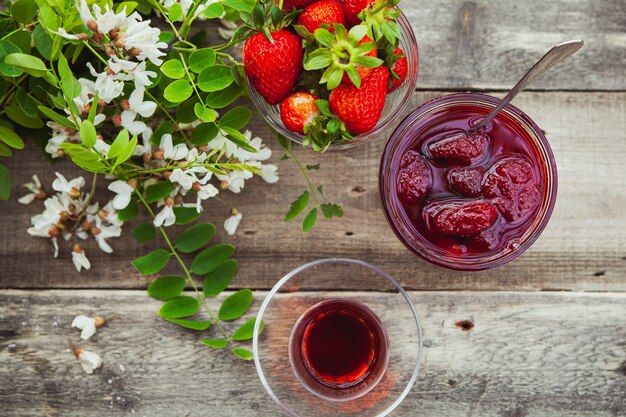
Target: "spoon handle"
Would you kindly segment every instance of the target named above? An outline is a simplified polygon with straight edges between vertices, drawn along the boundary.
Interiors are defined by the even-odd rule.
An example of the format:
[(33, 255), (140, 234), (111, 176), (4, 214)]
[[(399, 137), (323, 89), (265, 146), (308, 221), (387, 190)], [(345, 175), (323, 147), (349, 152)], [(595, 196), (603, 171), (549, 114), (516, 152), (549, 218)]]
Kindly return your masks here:
[(502, 100), (498, 106), (491, 111), (487, 117), (469, 130), (470, 132), (474, 132), (486, 125), (490, 121), (520, 92), (538, 78), (545, 72), (559, 62), (577, 52), (583, 45), (583, 40), (573, 40), (561, 43), (551, 48), (520, 80), (509, 92)]

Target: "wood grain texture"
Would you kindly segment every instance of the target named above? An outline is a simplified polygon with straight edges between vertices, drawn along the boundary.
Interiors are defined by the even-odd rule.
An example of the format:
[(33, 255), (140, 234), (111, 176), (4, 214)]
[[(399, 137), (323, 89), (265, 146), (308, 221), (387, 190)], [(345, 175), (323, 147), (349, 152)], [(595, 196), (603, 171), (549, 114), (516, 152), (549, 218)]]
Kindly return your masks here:
[[(276, 416), (280, 413), (263, 391), (252, 364), (234, 360), (228, 352), (211, 350), (197, 342), (207, 333), (194, 333), (162, 321), (154, 314), (160, 303), (149, 299), (143, 292), (94, 290), (28, 292), (4, 289), (0, 294), (0, 404), (3, 416), (83, 416), (87, 415), (190, 416), (216, 415), (226, 417), (250, 414), (257, 416)], [(394, 416), (497, 416), (604, 417), (625, 415), (626, 365), (625, 323), (626, 294), (412, 292), (411, 296), (421, 317), (424, 333), (424, 356), (418, 382)], [(68, 347), (69, 341), (79, 344), (78, 330), (70, 328), (71, 319), (78, 313), (116, 316), (90, 340), (80, 345), (103, 356), (104, 366), (93, 375), (85, 375)], [(393, 309), (384, 293), (361, 293), (362, 300), (375, 309)], [(463, 320), (471, 321), (475, 326), (467, 332), (455, 324)], [(263, 293), (255, 294), (254, 310), (258, 309)], [(267, 317), (268, 326), (272, 326), (272, 317)]]
[[(279, 165), (281, 180), (273, 186), (255, 178), (241, 194), (223, 193), (223, 201), (214, 200), (205, 206), (208, 212), (204, 218), (214, 221), (220, 230), (215, 240), (236, 244), (241, 269), (233, 285), (237, 287), (270, 288), (278, 278), (300, 264), (317, 258), (336, 256), (360, 258), (378, 265), (398, 279), (408, 289), (470, 289), (622, 291), (626, 290), (626, 187), (626, 93), (533, 93), (520, 94), (516, 101), (547, 133), (555, 154), (559, 170), (559, 195), (551, 221), (541, 237), (528, 252), (516, 261), (494, 270), (475, 273), (452, 272), (433, 267), (411, 255), (399, 242), (388, 227), (379, 205), (377, 182), (378, 162), (385, 141), (381, 140), (351, 150), (318, 155), (310, 151), (299, 152), (305, 164), (321, 163), (321, 170), (312, 172), (316, 180), (324, 185), (327, 198), (342, 204), (346, 213), (342, 220), (320, 221), (313, 231), (303, 235), (296, 222), (283, 223), (282, 218), (290, 203), (305, 187), (304, 179), (291, 161), (279, 161), (281, 154), (268, 129), (256, 117), (250, 127), (276, 151), (272, 160)], [(111, 241), (115, 251), (111, 256), (100, 252), (94, 244), (85, 247), (93, 266), (91, 272), (77, 273), (70, 262), (69, 247), (62, 244), (60, 259), (53, 260), (51, 243), (45, 239), (30, 238), (26, 233), (30, 217), (41, 210), (41, 202), (23, 206), (13, 200), (1, 204), (5, 212), (0, 218), (0, 251), (3, 269), (0, 275), (0, 288), (143, 288), (151, 278), (140, 277), (128, 262), (156, 245), (139, 246), (130, 236), (130, 229), (137, 221), (126, 226), (125, 237)], [(17, 184), (25, 182), (35, 172), (50, 187), (56, 169), (68, 176), (81, 174), (65, 161), (51, 167), (40, 152), (31, 149), (8, 161), (12, 179)], [(228, 237), (221, 229), (221, 224), (233, 206), (245, 214), (236, 236)], [(360, 289), (359, 277), (347, 277), (342, 280), (330, 279), (325, 287)], [(421, 92), (414, 95), (410, 108), (443, 94), (439, 92)], [(103, 197), (111, 195), (101, 183)]]

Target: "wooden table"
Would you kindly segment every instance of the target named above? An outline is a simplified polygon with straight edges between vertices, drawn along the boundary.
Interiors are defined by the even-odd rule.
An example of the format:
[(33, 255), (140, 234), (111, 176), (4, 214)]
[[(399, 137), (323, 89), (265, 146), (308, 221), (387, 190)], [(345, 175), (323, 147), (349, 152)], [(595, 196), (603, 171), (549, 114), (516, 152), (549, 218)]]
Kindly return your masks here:
[[(520, 259), (500, 268), (474, 274), (437, 269), (415, 258), (399, 243), (386, 224), (378, 202), (377, 170), (384, 139), (352, 150), (319, 155), (306, 151), (300, 152), (305, 163), (323, 165), (315, 175), (325, 186), (325, 194), (343, 205), (346, 213), (342, 220), (321, 221), (310, 234), (302, 235), (295, 224), (282, 223), (284, 211), (305, 185), (291, 161), (278, 161), (282, 153), (272, 144), (282, 179), (276, 186), (253, 180), (240, 195), (229, 195), (208, 205), (205, 219), (220, 223), (235, 206), (245, 215), (235, 238), (219, 232), (216, 240), (234, 243), (241, 269), (231, 289), (246, 287), (257, 289), (253, 309), (257, 309), (268, 289), (285, 273), (306, 261), (331, 256), (354, 257), (376, 264), (398, 279), (410, 292), (423, 323), (425, 336), (423, 368), (414, 389), (393, 416), (626, 416), (626, 358), (626, 8), (622, 0), (436, 1), (403, 1), (419, 42), (421, 65), (418, 87), (409, 110), (432, 98), (458, 91), (480, 91), (499, 96), (551, 45), (572, 38), (583, 38), (587, 45), (577, 56), (558, 66), (514, 101), (546, 131), (559, 166), (559, 196), (552, 219), (540, 239)], [(212, 351), (197, 342), (204, 336), (161, 321), (155, 313), (161, 303), (148, 299), (144, 290), (151, 277), (140, 277), (128, 262), (153, 246), (139, 247), (128, 234), (114, 243), (113, 256), (91, 249), (92, 271), (77, 274), (65, 252), (55, 261), (49, 241), (27, 237), (26, 230), (38, 207), (19, 205), (14, 199), (1, 205), (0, 342), (0, 414), (10, 416), (72, 416), (107, 415), (174, 416), (276, 416), (280, 412), (263, 391), (252, 364), (234, 360), (228, 353)], [(94, 375), (85, 375), (68, 348), (68, 340), (78, 339), (70, 320), (79, 313), (116, 317), (86, 345), (103, 355), (105, 366)], [(15, 184), (25, 183), (33, 172), (49, 185), (56, 169), (69, 176), (79, 173), (66, 162), (52, 167), (34, 147), (7, 161)], [(347, 290), (362, 290), (357, 279), (345, 278), (331, 286)], [(270, 140), (272, 134), (257, 117), (251, 125), (255, 134)], [(460, 320), (471, 320), (475, 326), (467, 332), (454, 324)]]

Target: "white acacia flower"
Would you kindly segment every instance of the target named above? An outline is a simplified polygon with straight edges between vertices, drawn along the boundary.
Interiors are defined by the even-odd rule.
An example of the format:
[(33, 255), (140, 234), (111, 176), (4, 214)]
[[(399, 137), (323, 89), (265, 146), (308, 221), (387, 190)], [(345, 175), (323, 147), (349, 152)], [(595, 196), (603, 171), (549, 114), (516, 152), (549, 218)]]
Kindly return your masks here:
[(95, 76), (94, 88), (97, 93), (99, 99), (109, 103), (123, 94), (124, 82), (121, 80), (114, 74), (109, 74), (106, 70), (99, 74), (90, 62), (87, 62), (86, 66), (87, 66), (92, 76)]
[(231, 209), (231, 216), (225, 220), (224, 224), (224, 228), (228, 235), (234, 235), (240, 222), (242, 218), (242, 213), (235, 209)]
[(263, 180), (267, 183), (271, 184), (275, 183), (279, 180), (278, 173), (278, 169), (276, 165), (272, 164), (262, 164), (260, 168), (261, 172), (261, 176)]
[(170, 226), (175, 223), (176, 218), (175, 214), (173, 210), (173, 205), (174, 203), (172, 198), (169, 197), (165, 199), (165, 203), (162, 209), (155, 217), (153, 224), (157, 227), (166, 226)]
[(102, 366), (103, 362), (100, 356), (95, 353), (83, 350), (82, 348), (75, 348), (74, 353), (75, 357), (79, 360), (83, 370), (88, 374), (93, 374), (94, 370), (99, 368)]
[(241, 148), (238, 148), (234, 151), (233, 156), (242, 162), (253, 161), (263, 161), (268, 159), (272, 156), (272, 151), (263, 144), (261, 138), (257, 137), (252, 138), (252, 133), (247, 129), (243, 134), (248, 140), (249, 145), (250, 145), (258, 151), (256, 152), (250, 152), (245, 150)]
[(120, 220), (117, 214), (117, 211), (113, 205), (113, 201), (111, 200), (97, 212), (98, 216), (103, 220), (106, 220), (109, 224), (117, 226), (122, 226), (124, 222)]
[(134, 90), (131, 94), (128, 101), (128, 109), (124, 110), (121, 115), (121, 126), (125, 127), (131, 134), (136, 135), (140, 134), (145, 131), (147, 127), (145, 123), (141, 121), (134, 121), (138, 114), (139, 115), (145, 118), (152, 116), (157, 106), (156, 102), (148, 101), (143, 101), (144, 91), (143, 87)]
[(197, 194), (196, 209), (199, 214), (202, 210), (201, 201), (205, 200), (215, 196), (220, 192), (214, 185), (210, 184), (200, 185), (198, 182), (197, 190)]
[(119, 58), (117, 56), (113, 56), (108, 62), (110, 70), (117, 74), (117, 78), (127, 81), (134, 81), (136, 89), (144, 88), (150, 86), (152, 83), (151, 79), (157, 77), (157, 73), (146, 69), (146, 61), (136, 62), (130, 61)]
[(239, 193), (243, 189), (245, 184), (245, 180), (249, 179), (253, 177), (252, 173), (248, 171), (238, 170), (233, 170), (226, 175), (220, 174), (216, 174), (216, 176), (222, 183), (221, 187), (224, 189), (227, 189), (234, 193)]
[(197, 177), (195, 176), (194, 172), (189, 170), (185, 170), (178, 168), (179, 169), (174, 169), (169, 177), (170, 182), (179, 184), (184, 190), (190, 190), (195, 183), (199, 181)]
[(108, 186), (108, 190), (112, 191), (117, 194), (112, 201), (112, 206), (117, 210), (121, 210), (127, 207), (130, 202), (131, 196), (134, 191), (134, 188), (124, 181), (118, 180), (113, 182)]
[(164, 42), (159, 41), (160, 30), (158, 28), (150, 27), (151, 20), (143, 21), (139, 13), (135, 12), (127, 18), (128, 28), (118, 36), (122, 41), (126, 50), (135, 50), (139, 52), (136, 54), (137, 60), (143, 60), (148, 59), (155, 65), (160, 66), (163, 61), (159, 58), (166, 54), (159, 49), (165, 49), (169, 46)]
[(77, 243), (72, 250), (72, 261), (74, 265), (78, 272), (80, 272), (82, 268), (89, 270), (91, 265), (85, 254), (84, 250)]
[(109, 157), (108, 156), (108, 153), (111, 146), (110, 144), (106, 143), (103, 139), (99, 138), (98, 137), (93, 147), (99, 154), (105, 158)]
[(59, 145), (65, 142), (72, 141), (76, 141), (81, 140), (77, 132), (70, 133), (68, 129), (54, 122), (50, 121), (47, 122), (47, 126), (52, 129), (52, 136), (49, 140), (44, 150), (53, 157), (51, 158), (59, 158)]
[(45, 192), (42, 187), (41, 183), (37, 175), (32, 175), (32, 182), (26, 183), (22, 185), (25, 188), (30, 192), (18, 199), (18, 202), (25, 205), (31, 203), (36, 198), (41, 198), (45, 197)]
[(146, 129), (141, 133), (142, 139), (142, 143), (137, 145), (134, 152), (134, 156), (140, 156), (146, 154), (150, 154), (152, 151), (152, 144), (150, 143), (150, 139), (153, 133), (152, 129), (150, 127), (146, 127)]
[(80, 188), (83, 187), (85, 182), (82, 176), (76, 178), (69, 181), (61, 174), (59, 172), (55, 172), (57, 179), (53, 180), (52, 187), (55, 191), (68, 194), (70, 197), (75, 198), (80, 195)]
[(189, 151), (187, 147), (184, 143), (173, 145), (172, 136), (168, 134), (163, 135), (160, 143), (160, 147), (164, 152), (164, 159), (180, 160), (185, 159)]
[(108, 253), (112, 253), (113, 251), (112, 247), (105, 240), (112, 237), (119, 237), (121, 234), (121, 227), (117, 225), (110, 224), (108, 225), (104, 223), (100, 216), (95, 217), (96, 224), (96, 228), (91, 230), (93, 234), (94, 232), (94, 237), (99, 247), (103, 252)]
[(90, 339), (96, 332), (96, 319), (82, 315), (77, 315), (71, 323), (71, 327), (81, 329), (81, 336), (80, 334), (81, 339), (86, 340)]

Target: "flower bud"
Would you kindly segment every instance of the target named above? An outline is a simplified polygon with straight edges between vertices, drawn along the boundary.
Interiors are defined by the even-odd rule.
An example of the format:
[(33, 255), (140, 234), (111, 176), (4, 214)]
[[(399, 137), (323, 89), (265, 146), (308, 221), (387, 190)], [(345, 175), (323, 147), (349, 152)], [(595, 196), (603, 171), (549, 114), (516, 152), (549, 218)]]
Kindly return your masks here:
[(90, 230), (93, 226), (93, 223), (87, 220), (84, 220), (81, 225), (82, 229), (86, 231)]
[(119, 37), (114, 43), (115, 46), (119, 48), (123, 48), (125, 44), (125, 41), (123, 37)]
[[(71, 199), (77, 199), (79, 196), (80, 198), (81, 193), (79, 189), (75, 187), (74, 187), (70, 190), (69, 195)], [(70, 207), (72, 207), (71, 204)], [(75, 206), (74, 209), (75, 211)]]
[(88, 40), (89, 38), (89, 37), (86, 33), (82, 32), (82, 33), (77, 34), (79, 40), (84, 41)]
[(106, 46), (105, 47), (105, 51), (108, 55), (112, 56), (116, 55), (116, 53), (115, 49), (108, 45)]
[(101, 230), (101, 229), (97, 227), (93, 227), (88, 231), (94, 236), (96, 236), (103, 232)]
[(111, 29), (108, 34), (109, 38), (114, 39), (119, 35), (119, 28), (113, 28), (115, 29)]
[(196, 191), (199, 191), (200, 190), (202, 186), (199, 182), (195, 182), (192, 186), (192, 189)]
[(239, 214), (239, 212), (236, 208), (232, 208), (230, 211), (231, 216), (237, 216), (235, 215)]
[(182, 196), (179, 195), (175, 197), (174, 202), (177, 205), (182, 205), (184, 202), (184, 200)]
[(146, 163), (150, 162), (152, 156), (149, 152), (145, 152), (142, 156), (143, 161)]
[(101, 43), (104, 37), (104, 35), (100, 33), (97, 32), (93, 34), (92, 39), (95, 42), (99, 44), (100, 43)]
[(172, 171), (164, 171), (162, 174), (164, 179), (169, 180), (170, 177), (172, 173)]
[(57, 156), (57, 157), (61, 158), (64, 157), (65, 153), (64, 150), (59, 148), (56, 152)]
[(207, 144), (205, 144), (197, 147), (198, 151), (201, 152), (209, 152), (209, 148)]
[(129, 110), (130, 108), (129, 100), (128, 99), (124, 99), (120, 101), (120, 103), (121, 107), (125, 110)]
[(133, 179), (128, 180), (127, 183), (129, 185), (134, 189), (138, 188), (137, 187), (137, 183), (136, 179), (133, 178)]
[(92, 104), (90, 103), (86, 103), (83, 108), (82, 113), (85, 115), (89, 113), (92, 107)]
[(39, 200), (45, 200), (47, 196), (47, 194), (43, 188), (42, 188), (35, 194), (35, 198)]
[(105, 70), (107, 75), (116, 75), (116, 72), (111, 69), (111, 68), (107, 66)]
[(169, 207), (173, 207), (175, 203), (174, 199), (171, 197), (167, 197), (165, 200), (165, 205)]
[(112, 116), (112, 120), (113, 124), (117, 127), (120, 127), (121, 125), (121, 116), (120, 114), (116, 114)]
[(100, 328), (104, 326), (106, 324), (106, 320), (103, 317), (97, 316), (95, 318), (94, 316), (95, 322), (95, 326), (96, 328)]
[(95, 34), (97, 31), (98, 33), (98, 26), (96, 21), (92, 19), (90, 19), (87, 23), (87, 27)]
[(109, 214), (107, 210), (101, 209), (97, 212), (98, 217), (103, 220), (107, 218)]
[(160, 149), (153, 152), (153, 157), (158, 160), (163, 160), (164, 158), (164, 151)]
[(53, 237), (57, 237), (59, 234), (59, 230), (55, 227), (54, 226), (48, 230), (48, 235), (52, 236)]
[(75, 244), (73, 247), (72, 251), (78, 253), (84, 252), (83, 251), (83, 250), (79, 244)]
[(229, 185), (229, 182), (225, 180), (223, 180), (222, 182), (221, 180), (220, 187), (223, 191), (224, 190), (228, 189)]
[(73, 351), (74, 356), (78, 359), (80, 355), (83, 351), (84, 350), (80, 347), (76, 347)]
[(140, 55), (141, 54), (141, 50), (137, 48), (133, 47), (127, 51), (128, 55), (136, 57)]

